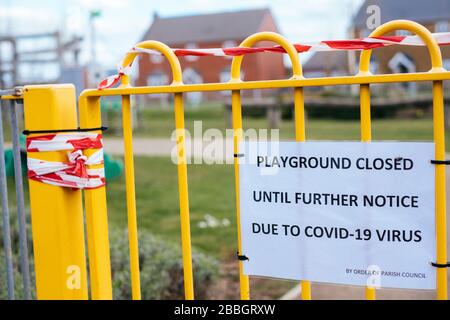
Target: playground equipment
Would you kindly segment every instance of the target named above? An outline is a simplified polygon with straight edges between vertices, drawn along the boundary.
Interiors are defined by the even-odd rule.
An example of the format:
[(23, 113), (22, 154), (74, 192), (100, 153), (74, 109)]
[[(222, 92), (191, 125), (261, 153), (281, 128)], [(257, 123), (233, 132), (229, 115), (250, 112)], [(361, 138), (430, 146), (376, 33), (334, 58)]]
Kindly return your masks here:
[[(376, 29), (370, 37), (381, 37), (395, 30), (406, 30), (419, 36), (428, 49), (431, 59), (432, 69), (425, 73), (373, 75), (369, 72), (369, 67), (372, 45), (362, 52), (359, 74), (352, 76), (307, 79), (303, 77), (298, 54), (301, 48), (293, 45), (280, 35), (266, 32), (255, 34), (247, 38), (240, 46), (232, 61), (230, 81), (225, 83), (195, 84), (183, 85), (180, 64), (174, 50), (159, 42), (145, 41), (136, 45), (137, 50), (127, 53), (122, 62), (120, 75), (105, 82), (105, 87), (122, 81), (120, 87), (103, 90), (85, 90), (79, 98), (79, 130), (100, 134), (101, 122), (100, 99), (107, 96), (122, 96), (122, 120), (125, 156), (125, 168), (132, 295), (132, 299), (140, 299), (140, 286), (132, 136), (131, 95), (168, 93), (174, 95), (174, 111), (176, 132), (179, 199), (180, 205), (181, 239), (183, 255), (185, 299), (194, 299), (193, 276), (191, 257), (191, 240), (184, 121), (183, 94), (190, 92), (219, 91), (232, 90), (232, 112), (234, 136), (234, 153), (239, 154), (238, 145), (243, 138), (241, 100), (241, 90), (284, 88), (294, 88), (295, 133), (297, 141), (306, 141), (303, 88), (318, 86), (360, 85), (361, 126), (361, 141), (371, 142), (370, 85), (380, 83), (433, 82), (433, 117), (436, 167), (435, 171), (436, 217), (436, 247), (437, 299), (447, 299), (446, 207), (445, 190), (445, 151), (443, 91), (443, 81), (450, 81), (450, 72), (443, 69), (440, 50), (435, 38), (425, 27), (411, 21), (392, 21)], [(88, 293), (83, 224), (83, 214), (81, 190), (69, 190), (30, 180), (30, 196), (34, 250), (35, 254), (37, 295), (38, 299), (88, 299)], [(74, 92), (74, 87), (67, 85), (50, 86), (25, 86), (23, 93), (3, 95), (2, 99), (13, 100), (24, 99), (25, 125), (30, 132), (43, 130), (49, 132), (74, 131), (78, 124)], [(97, 188), (84, 190), (84, 201), (88, 248), (91, 297), (95, 299), (112, 299), (112, 292), (105, 185)], [(252, 46), (261, 41), (270, 41), (279, 45), (272, 51), (287, 53), (291, 61), (293, 73), (291, 79), (243, 82), (240, 78), (240, 68), (245, 54)], [(131, 87), (127, 69), (139, 53), (148, 51), (161, 53), (169, 61), (173, 75), (173, 81), (170, 85), (154, 87)], [(241, 253), (241, 234), (239, 224), (239, 163), (236, 157), (234, 162), (238, 229), (237, 233), (238, 249)], [(56, 150), (32, 155), (46, 161), (63, 161), (66, 156), (65, 152)], [(241, 299), (250, 299), (249, 278), (243, 274), (241, 260), (239, 266)], [(311, 299), (311, 283), (305, 279), (301, 284), (303, 299)], [(375, 299), (375, 289), (368, 287), (366, 291), (366, 299)], [(83, 153), (89, 158), (97, 151), (90, 147)], [(76, 275), (80, 281), (67, 286), (67, 280)], [(103, 164), (95, 164), (93, 169), (101, 169)], [(29, 137), (37, 137), (37, 132)]]

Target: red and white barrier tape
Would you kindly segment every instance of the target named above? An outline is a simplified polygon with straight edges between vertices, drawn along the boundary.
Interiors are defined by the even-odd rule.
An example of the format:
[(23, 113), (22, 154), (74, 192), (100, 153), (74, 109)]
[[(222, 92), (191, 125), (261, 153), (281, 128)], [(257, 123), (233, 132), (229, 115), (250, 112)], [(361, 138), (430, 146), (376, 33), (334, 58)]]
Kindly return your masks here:
[(125, 67), (120, 66), (118, 69), (118, 74), (113, 75), (108, 77), (100, 82), (98, 86), (98, 89), (103, 89), (110, 88), (114, 86), (119, 83), (123, 75), (129, 75), (131, 71), (131, 63), (129, 66)]
[[(299, 53), (310, 52), (338, 51), (347, 50), (363, 50), (372, 49), (394, 45), (421, 46), (425, 45), (419, 36), (386, 36), (384, 37), (368, 37), (360, 39), (348, 40), (337, 40), (316, 42), (299, 44), (294, 44), (294, 46)], [(245, 48), (238, 47), (230, 48), (210, 48), (188, 49), (172, 49), (176, 56), (238, 56), (248, 54), (261, 52), (286, 53), (284, 49), (280, 46), (267, 47)], [(117, 74), (109, 77), (100, 82), (98, 89), (104, 89), (109, 88), (119, 83), (123, 75), (128, 75), (130, 71), (131, 65), (124, 67), (120, 67)], [(450, 33), (436, 33), (432, 35), (440, 46), (450, 45)], [(138, 47), (133, 47), (130, 52), (138, 53), (161, 54), (157, 51)]]
[[(31, 137), (28, 137), (26, 144), (28, 153), (35, 152), (58, 151), (71, 150), (68, 154), (68, 162), (59, 162), (49, 161), (28, 157), (27, 162), (29, 179), (52, 185), (77, 189), (93, 189), (101, 187), (105, 185), (105, 177), (104, 168), (96, 169), (89, 169), (85, 166), (103, 164), (103, 158), (102, 135), (90, 133), (72, 133), (68, 134), (54, 134)], [(99, 149), (89, 157), (85, 156), (82, 151), (86, 149)]]

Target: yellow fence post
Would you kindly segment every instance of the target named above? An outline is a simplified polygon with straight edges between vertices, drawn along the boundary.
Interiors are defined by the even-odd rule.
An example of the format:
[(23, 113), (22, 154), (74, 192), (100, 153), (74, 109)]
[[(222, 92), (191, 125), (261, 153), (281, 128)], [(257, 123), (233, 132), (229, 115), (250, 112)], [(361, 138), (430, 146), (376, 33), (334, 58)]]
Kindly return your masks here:
[[(30, 202), (37, 295), (37, 299), (88, 299), (83, 217), (81, 191), (44, 184), (40, 182), (29, 180)], [(25, 126), (26, 130), (47, 130), (72, 129), (77, 127), (77, 116), (75, 90), (74, 85), (44, 85), (40, 86), (25, 86), (24, 91), (24, 106)], [(67, 161), (67, 152), (41, 152), (32, 154), (33, 158), (37, 158), (49, 161)]]
[[(377, 28), (369, 37), (380, 37), (390, 32), (398, 30), (406, 30), (420, 37), (427, 47), (430, 55), (432, 68), (429, 73), (437, 73), (444, 72), (441, 52), (439, 46), (430, 31), (420, 24), (411, 21), (403, 20), (396, 20), (387, 23)], [(445, 182), (445, 167), (441, 165), (436, 165), (435, 174), (436, 216), (436, 239), (437, 245), (436, 252), (437, 264), (447, 264), (447, 244)], [(443, 86), (442, 81), (433, 81), (433, 118), (435, 150), (435, 160), (445, 160), (445, 143), (443, 91)], [(361, 110), (361, 140), (367, 142), (371, 141), (370, 98), (370, 89), (368, 84), (362, 84), (360, 88)], [(439, 300), (447, 300), (447, 269), (437, 268), (437, 296)], [(369, 68), (372, 50), (366, 50), (361, 53), (360, 64), (360, 71), (358, 76), (371, 76)], [(366, 299), (375, 299), (375, 288), (367, 288), (366, 293)]]
[[(276, 43), (282, 47), (290, 57), (293, 71), (293, 80), (303, 79), (302, 70), (297, 51), (293, 45), (286, 39), (278, 34), (270, 32), (262, 32), (250, 36), (241, 43), (239, 47), (250, 47), (258, 42), (265, 41), (271, 41)], [(239, 90), (232, 90), (232, 110), (234, 137), (234, 154), (239, 153), (238, 146), (243, 137), (242, 119), (241, 95)], [(305, 141), (306, 137), (305, 130), (304, 105), (303, 87), (294, 87), (295, 128), (296, 141)], [(240, 216), (239, 163), (236, 157), (234, 162), (235, 170), (236, 209), (237, 213), (238, 239), (238, 249), (240, 254), (242, 254)], [(249, 280), (247, 276), (243, 275), (243, 263), (239, 260), (241, 299), (246, 300), (250, 298)], [(241, 82), (240, 75), (240, 70), (243, 59), (243, 56), (237, 56), (233, 58), (231, 69), (231, 83)], [(311, 300), (311, 285), (309, 281), (302, 281), (301, 284), (302, 299), (307, 300)]]
[[(175, 122), (177, 145), (177, 161), (180, 213), (181, 235), (183, 263), (185, 299), (190, 300), (194, 300), (194, 282), (193, 278), (189, 204), (187, 170), (184, 115), (183, 97), (182, 93), (174, 93), (174, 106)], [(137, 250), (137, 228), (135, 216), (134, 171), (133, 165), (132, 144), (131, 110), (130, 99), (130, 95), (123, 95), (122, 101), (123, 113), (123, 124), (125, 147), (125, 157), (126, 161), (125, 166), (127, 182), (127, 198), (129, 218), (129, 232), (136, 235), (130, 238), (130, 252), (132, 273), (139, 275), (138, 262), (137, 253), (133, 253)], [(145, 41), (135, 45), (138, 47), (157, 51), (164, 55), (170, 65), (172, 70), (173, 80), (172, 85), (183, 85), (181, 67), (178, 59), (171, 49), (163, 43), (155, 41)], [(128, 67), (137, 55), (137, 52), (127, 53), (122, 62), (122, 67)], [(122, 79), (121, 89), (129, 87), (129, 77), (125, 74)], [(133, 276), (133, 297), (135, 290), (139, 283), (137, 278)]]
[[(95, 300), (108, 300), (112, 299), (112, 285), (110, 259), (110, 252), (106, 196), (106, 186), (94, 189), (89, 189), (84, 191), (84, 199), (86, 219), (86, 226), (88, 250), (89, 262), (89, 272), (90, 280), (91, 298)], [(100, 98), (97, 97), (85, 98), (82, 94), (79, 99), (79, 106), (80, 128), (98, 128), (102, 126), (101, 119)], [(91, 156), (96, 150), (84, 150), (85, 156)], [(99, 169), (104, 167), (104, 164), (92, 166), (93, 169)], [(100, 131), (95, 133), (102, 133)]]
[[(233, 129), (234, 151), (235, 155), (239, 153), (239, 142), (243, 139), (242, 119), (241, 96), (240, 91), (236, 90), (232, 90), (232, 117)], [(237, 156), (234, 159), (235, 187), (236, 211), (238, 250), (239, 254), (243, 254), (242, 251), (241, 230), (240, 223), (240, 193), (239, 162)], [(250, 300), (250, 292), (249, 277), (243, 274), (243, 264), (241, 260), (238, 263), (239, 270), (240, 290), (240, 300)]]
[(133, 300), (141, 300), (140, 277), (138, 241), (137, 218), (136, 206), (135, 189), (134, 160), (132, 138), (132, 116), (130, 96), (125, 94), (122, 98), (122, 121), (124, 145), (125, 174), (126, 182), (127, 220), (128, 218), (128, 232), (130, 256), (131, 284), (132, 284), (132, 296)]

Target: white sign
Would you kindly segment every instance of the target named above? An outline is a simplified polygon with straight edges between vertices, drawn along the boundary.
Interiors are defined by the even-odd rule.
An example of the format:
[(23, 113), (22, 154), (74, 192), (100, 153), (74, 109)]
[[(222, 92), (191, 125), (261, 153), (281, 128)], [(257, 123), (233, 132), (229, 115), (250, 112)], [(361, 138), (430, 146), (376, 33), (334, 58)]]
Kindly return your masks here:
[(341, 284), (392, 288), (435, 289), (435, 268), (430, 265), (435, 259), (435, 205), (434, 166), (430, 162), (434, 157), (434, 143), (374, 142), (370, 143), (348, 142), (283, 142), (279, 143), (255, 142), (242, 142), (240, 146), (240, 206), (243, 254), (249, 259), (244, 262), (244, 274), (277, 278)]

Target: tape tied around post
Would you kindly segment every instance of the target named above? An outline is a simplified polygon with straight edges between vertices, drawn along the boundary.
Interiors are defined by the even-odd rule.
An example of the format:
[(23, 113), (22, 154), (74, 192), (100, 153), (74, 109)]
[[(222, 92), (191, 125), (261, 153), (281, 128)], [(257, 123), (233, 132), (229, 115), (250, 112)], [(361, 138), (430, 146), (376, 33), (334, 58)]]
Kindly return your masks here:
[[(87, 166), (99, 165), (104, 164), (103, 155), (102, 134), (86, 132), (75, 132), (71, 133), (66, 133), (50, 134), (31, 137), (27, 137), (26, 144), (26, 149), (28, 153), (38, 152), (67, 151), (68, 161), (63, 162), (59, 161), (50, 161), (27, 157), (28, 175), (29, 179), (51, 185), (76, 189), (95, 189), (104, 186), (106, 182), (105, 178), (104, 167), (98, 168), (88, 168)], [(87, 149), (99, 149), (88, 157), (82, 153)]]

